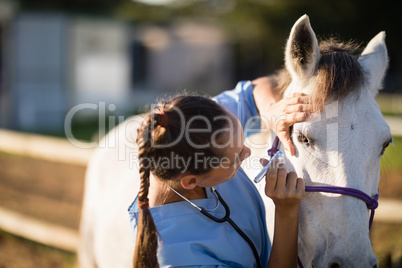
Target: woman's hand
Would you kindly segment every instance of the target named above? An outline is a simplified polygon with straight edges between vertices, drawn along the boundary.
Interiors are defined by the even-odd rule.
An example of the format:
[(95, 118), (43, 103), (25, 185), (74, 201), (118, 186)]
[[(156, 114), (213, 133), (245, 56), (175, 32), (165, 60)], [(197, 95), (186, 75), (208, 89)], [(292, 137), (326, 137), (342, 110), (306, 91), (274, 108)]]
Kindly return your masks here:
[[(269, 168), (266, 175), (266, 179), (265, 194), (272, 199), (274, 203), (276, 208), (276, 212), (285, 217), (297, 218), (299, 213), (300, 208), (301, 200), (305, 192), (305, 188), (304, 179), (298, 178), (296, 172), (291, 172), (287, 173), (286, 166), (284, 163), (279, 162), (279, 160), (275, 158), (274, 161)], [(267, 160), (264, 159), (262, 164), (265, 165), (267, 164)]]
[(309, 102), (309, 96), (303, 93), (295, 93), (281, 99), (281, 96), (274, 96), (273, 83), (267, 76), (253, 81), (254, 87), (253, 95), (262, 120), (269, 128), (275, 132), (287, 151), (293, 156), (295, 155), (295, 151), (294, 146), (290, 138), (290, 127), (294, 124), (298, 122), (306, 121), (309, 117), (312, 110), (312, 106)]
[(286, 165), (282, 163), (275, 157), (268, 170), (266, 176), (266, 184), (265, 191), (266, 195), (272, 199), (275, 205), (275, 221), (274, 236), (271, 253), (267, 267), (297, 267), (298, 239), (298, 228), (299, 224), (298, 220), (301, 202), (303, 196), (305, 191), (305, 185), (303, 179), (298, 178), (295, 172), (287, 173)]
[(295, 149), (290, 136), (290, 128), (294, 123), (305, 121), (309, 119), (312, 107), (309, 103), (309, 98), (306, 94), (302, 93), (294, 93), (275, 103), (274, 103), (267, 107), (263, 111), (262, 116), (263, 120), (266, 120), (270, 127), (276, 134), (284, 146), (287, 151), (293, 156), (295, 155)]

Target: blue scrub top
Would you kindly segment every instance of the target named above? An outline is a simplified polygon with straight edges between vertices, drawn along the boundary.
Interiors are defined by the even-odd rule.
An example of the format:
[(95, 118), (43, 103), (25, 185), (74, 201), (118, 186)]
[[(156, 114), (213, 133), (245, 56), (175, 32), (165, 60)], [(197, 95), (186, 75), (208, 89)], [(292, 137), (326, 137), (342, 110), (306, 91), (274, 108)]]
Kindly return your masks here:
[[(159, 236), (158, 260), (161, 267), (256, 267), (256, 262), (252, 250), (245, 240), (239, 235), (228, 222), (218, 223), (201, 214), (198, 210), (185, 201), (181, 201), (156, 207), (150, 208)], [(233, 179), (215, 187), (230, 208), (230, 217), (251, 240), (257, 249), (263, 267), (267, 266), (271, 246), (266, 227), (264, 203), (254, 185), (241, 168), (240, 168)], [(250, 124), (252, 130), (259, 125), (258, 112), (252, 95), (253, 85), (249, 82), (239, 82), (235, 89), (231, 91), (226, 91), (215, 97), (215, 100), (237, 116), (243, 126)], [(221, 203), (216, 210), (217, 197), (207, 188), (207, 199), (191, 200), (199, 206), (213, 210), (209, 212), (216, 217), (221, 218), (226, 214), (225, 210)], [(129, 208), (131, 230), (135, 241), (139, 213), (136, 198)]]
[(226, 91), (212, 98), (223, 106), (229, 111), (233, 113), (239, 120), (243, 128), (244, 132), (245, 138), (257, 132), (259, 132), (260, 128), (260, 116), (253, 97), (253, 86), (251, 81), (240, 81), (237, 85), (233, 90)]

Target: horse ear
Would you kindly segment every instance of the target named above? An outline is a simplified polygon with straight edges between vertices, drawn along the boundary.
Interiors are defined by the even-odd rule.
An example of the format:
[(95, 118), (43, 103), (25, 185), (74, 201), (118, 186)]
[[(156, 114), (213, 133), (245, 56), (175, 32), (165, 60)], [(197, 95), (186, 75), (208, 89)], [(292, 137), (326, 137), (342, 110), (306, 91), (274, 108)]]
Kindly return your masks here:
[(362, 53), (359, 59), (359, 62), (364, 71), (365, 80), (368, 88), (371, 92), (373, 96), (377, 95), (378, 91), (382, 88), (382, 83), (385, 76), (386, 71), (388, 67), (388, 55), (386, 46), (385, 41), (385, 32), (383, 31), (378, 34), (369, 42), (367, 46)]
[(285, 57), (285, 64), (287, 69), (293, 77), (291, 78), (307, 79), (311, 77), (314, 73), (318, 65), (320, 55), (317, 38), (310, 24), (309, 16), (305, 15), (297, 20), (292, 29), (286, 46)]

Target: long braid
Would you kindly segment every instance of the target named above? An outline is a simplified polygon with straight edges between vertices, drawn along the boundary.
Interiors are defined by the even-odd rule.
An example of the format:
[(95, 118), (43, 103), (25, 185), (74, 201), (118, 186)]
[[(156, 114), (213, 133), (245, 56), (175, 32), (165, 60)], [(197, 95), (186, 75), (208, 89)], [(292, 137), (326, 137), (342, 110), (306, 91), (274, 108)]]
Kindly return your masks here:
[(141, 182), (138, 198), (138, 205), (140, 210), (137, 230), (136, 245), (134, 255), (133, 264), (134, 268), (150, 268), (159, 267), (157, 258), (158, 236), (152, 216), (149, 210), (148, 194), (150, 182), (150, 164), (146, 165), (144, 161), (148, 160), (149, 154), (151, 147), (151, 124), (149, 116), (138, 130), (137, 142), (139, 146), (139, 167)]
[[(205, 174), (213, 168), (213, 163), (200, 169), (195, 161), (195, 155), (200, 153), (204, 155), (206, 159), (213, 159), (221, 156), (211, 145), (204, 149), (193, 145), (203, 145), (211, 141), (211, 134), (227, 126), (227, 121), (222, 119), (222, 116), (226, 114), (225, 110), (217, 103), (205, 97), (193, 96), (179, 96), (165, 103), (161, 102), (158, 107), (145, 118), (138, 130), (137, 141), (139, 148), (139, 170), (141, 178), (141, 183), (138, 195), (139, 219), (138, 219), (136, 243), (133, 261), (134, 268), (153, 268), (158, 267), (157, 251), (158, 247), (158, 234), (149, 209), (148, 193), (150, 184), (150, 172), (157, 178), (164, 181), (174, 180), (181, 174), (188, 172), (192, 174)], [(178, 164), (169, 168), (156, 164), (161, 159), (170, 157), (172, 154), (183, 159), (189, 159), (191, 162), (187, 166)], [(189, 139), (182, 137), (185, 126), (191, 129), (210, 129), (211, 133), (198, 132), (190, 133)], [(205, 119), (196, 120), (201, 114)], [(187, 122), (192, 123), (187, 126)], [(218, 135), (214, 138), (219, 139)]]

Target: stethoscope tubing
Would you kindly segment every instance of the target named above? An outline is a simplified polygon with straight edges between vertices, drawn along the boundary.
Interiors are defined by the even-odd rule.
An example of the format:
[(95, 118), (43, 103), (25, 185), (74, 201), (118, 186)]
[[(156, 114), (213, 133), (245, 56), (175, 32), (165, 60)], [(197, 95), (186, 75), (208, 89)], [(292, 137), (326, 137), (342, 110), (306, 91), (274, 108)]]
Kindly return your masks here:
[(214, 189), (213, 190), (217, 196), (219, 201), (220, 201), (225, 209), (225, 216), (222, 218), (218, 218), (212, 215), (203, 208), (201, 206), (200, 212), (212, 220), (219, 223), (222, 223), (226, 221), (230, 224), (243, 239), (248, 243), (252, 250), (257, 263), (257, 266), (260, 268), (262, 267), (261, 261), (257, 250), (255, 246), (251, 240), (237, 225), (230, 217), (230, 211), (229, 207), (218, 192)]

